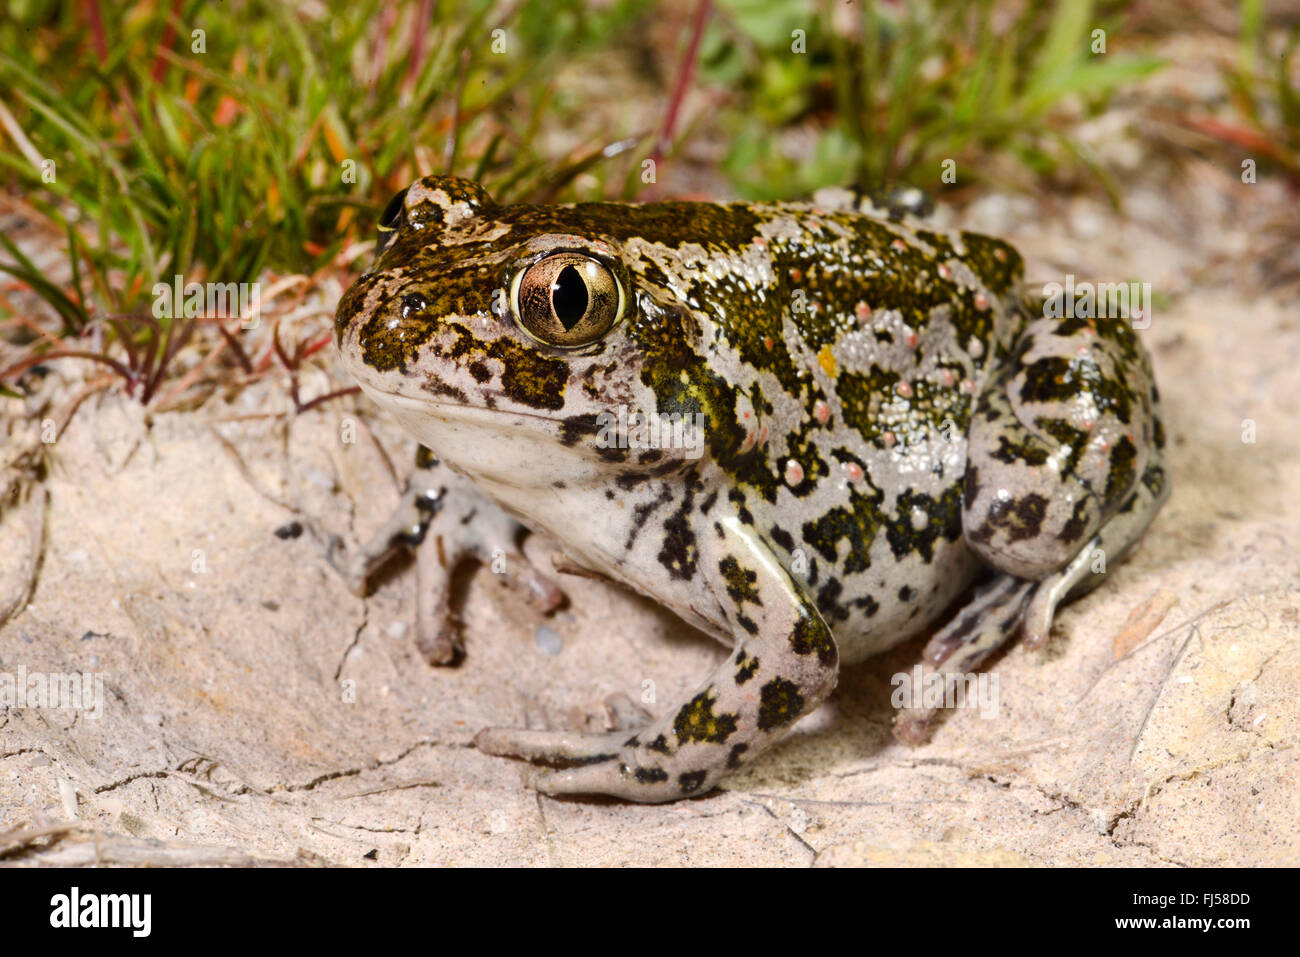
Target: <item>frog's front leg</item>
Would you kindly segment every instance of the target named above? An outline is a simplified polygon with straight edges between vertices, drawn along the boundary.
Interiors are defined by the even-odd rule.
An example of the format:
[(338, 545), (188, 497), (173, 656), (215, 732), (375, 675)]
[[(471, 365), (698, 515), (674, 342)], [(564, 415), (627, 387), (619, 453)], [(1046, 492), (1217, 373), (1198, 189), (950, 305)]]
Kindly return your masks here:
[(798, 718), (815, 708), (835, 685), (838, 674), (838, 652), (833, 635), (808, 596), (737, 517), (723, 519), (701, 538), (699, 563), (736, 638), (736, 649), (689, 698), (634, 735), (487, 728), (474, 739), (478, 748), (488, 753), (575, 766), (539, 772), (530, 783), (549, 794), (608, 794), (639, 802), (662, 802), (707, 792), (727, 773), (758, 754), (783, 735)]
[(428, 449), (421, 448), (401, 501), (384, 526), (352, 556), (345, 560), (340, 555), (341, 542), (332, 539), (327, 556), (354, 594), (365, 595), (370, 576), (400, 550), (414, 549), (416, 561), (416, 645), (431, 665), (452, 663), (461, 649), (450, 606), (451, 575), (462, 559), (473, 558), (490, 565), (503, 584), (524, 590), (541, 611), (552, 611), (564, 600), (562, 591), (528, 561), (518, 545), (525, 528), (479, 492), (468, 480), (444, 467)]

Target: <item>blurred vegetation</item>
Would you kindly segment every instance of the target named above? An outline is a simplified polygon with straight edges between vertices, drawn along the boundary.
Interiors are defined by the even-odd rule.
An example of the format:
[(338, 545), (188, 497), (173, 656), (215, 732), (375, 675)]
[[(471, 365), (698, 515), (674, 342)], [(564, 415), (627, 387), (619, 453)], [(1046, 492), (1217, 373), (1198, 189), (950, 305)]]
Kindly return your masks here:
[(1235, 107), (1246, 123), (1245, 127), (1223, 123), (1212, 124), (1206, 132), (1258, 153), (1266, 163), (1274, 164), (1286, 173), (1294, 184), (1300, 186), (1300, 82), (1295, 78), (1293, 65), (1300, 43), (1300, 26), (1292, 26), (1275, 63), (1271, 63), (1266, 48), (1264, 0), (1241, 0), (1238, 62), (1224, 73)]
[[(34, 355), (94, 326), (97, 347), (123, 361), (129, 386), (156, 376), (187, 336), (145, 320), (153, 284), (180, 272), (187, 280), (254, 281), (270, 272), (315, 275), (349, 266), (340, 253), (372, 235), (375, 218), (393, 193), (421, 174), (448, 171), (477, 178), (501, 201), (633, 198), (646, 188), (638, 173), (647, 155), (675, 163), (695, 140), (707, 142), (736, 191), (749, 198), (798, 198), (823, 185), (912, 183), (937, 193), (943, 160), (954, 160), (963, 186), (1017, 167), (1028, 182), (1067, 165), (1090, 168), (1104, 186), (1108, 175), (1071, 138), (1076, 124), (1161, 63), (1121, 42), (1126, 5), (1115, 0), (862, 0), (676, 0), (661, 7), (652, 0), (472, 0), (450, 4), (426, 0), (317, 0), (313, 2), (158, 0), (122, 3), (8, 0), (8, 17), (0, 22), (0, 189), (23, 201), (65, 236), (71, 283), (55, 282), (0, 233), (0, 267), (48, 302), (59, 322), (32, 345)], [(1297, 97), (1283, 62), (1275, 87), (1259, 81), (1263, 0), (1241, 0), (1241, 62), (1229, 78), (1240, 111), (1283, 168), (1300, 171)], [(660, 111), (657, 129), (630, 129), (629, 97)], [(705, 98), (695, 124), (678, 129), (677, 116), (687, 89)], [(1097, 29), (1107, 31), (1107, 53), (1092, 50)], [(573, 85), (575, 72), (601, 82)]]
[[(949, 158), (959, 165), (963, 184), (981, 177), (980, 159), (993, 150), (1014, 156), (1034, 175), (1053, 171), (1063, 155), (1086, 165), (1091, 160), (1077, 150), (1070, 136), (1071, 113), (1059, 113), (1063, 100), (1078, 102), (1086, 115), (1101, 111), (1112, 93), (1161, 66), (1154, 58), (1114, 50), (1093, 53), (1095, 29), (1114, 35), (1121, 5), (1080, 0), (1058, 3), (1009, 3), (992, 0), (935, 0), (929, 3), (864, 3), (837, 19), (835, 0), (812, 4), (743, 0), (721, 0), (719, 19), (702, 56), (708, 77), (743, 91), (744, 102), (726, 116), (731, 148), (724, 165), (751, 198), (779, 198), (831, 183), (855, 182), (870, 186), (909, 182), (935, 192), (940, 185), (941, 163)], [(771, 131), (810, 121), (812, 141), (795, 155)], [(801, 40), (805, 52), (792, 51)]]
[[(0, 130), (0, 176), (66, 231), (75, 274), (74, 290), (49, 289), (6, 241), (13, 260), (2, 267), (37, 287), (73, 331), (87, 320), (92, 296), (111, 314), (137, 309), (155, 282), (177, 271), (197, 280), (254, 281), (264, 269), (310, 272), (330, 262), (350, 237), (360, 207), (368, 223), (395, 190), (431, 167), (480, 177), (510, 194), (555, 171), (531, 148), (540, 124), (560, 120), (547, 112), (548, 80), (573, 47), (598, 43), (628, 26), (644, 3), (614, 2), (592, 9), (577, 0), (524, 4), (505, 13), (491, 2), (391, 4), (378, 0), (292, 6), (276, 2), (145, 2), (128, 5), (9, 0), (9, 16), (0, 27), (0, 101), (13, 116)], [(43, 175), (42, 160), (53, 160), (54, 181)], [(493, 40), (505, 43), (505, 55), (493, 52)], [(515, 43), (529, 55), (510, 55)]]

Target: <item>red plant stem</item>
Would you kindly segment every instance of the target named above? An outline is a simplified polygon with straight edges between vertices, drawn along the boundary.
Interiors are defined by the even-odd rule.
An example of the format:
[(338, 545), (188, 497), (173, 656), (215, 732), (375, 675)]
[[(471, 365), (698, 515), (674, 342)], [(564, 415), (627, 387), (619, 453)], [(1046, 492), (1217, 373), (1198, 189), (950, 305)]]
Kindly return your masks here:
[(161, 83), (167, 72), (167, 59), (162, 55), (161, 50), (170, 50), (176, 35), (173, 21), (180, 15), (182, 0), (173, 0), (171, 16), (167, 21), (160, 46), (160, 53), (156, 56), (151, 75), (153, 80), (157, 83)]
[(680, 110), (693, 75), (698, 56), (698, 50), (711, 8), (711, 0), (699, 0), (692, 28), (692, 33), (686, 53), (678, 75), (662, 131), (655, 148), (652, 158), (656, 163), (670, 146), (679, 116)]
[(107, 47), (103, 21), (98, 0), (83, 0), (82, 5), (83, 13), (88, 24), (100, 65), (105, 65), (107, 58)]
[(405, 82), (405, 91), (409, 93), (414, 88), (416, 80), (424, 63), (428, 32), (434, 9), (434, 0), (421, 0), (416, 12), (413, 28), (408, 70)]
[(332, 391), (317, 397), (305, 403), (298, 404), (296, 411), (302, 413), (333, 399), (346, 395), (361, 392), (360, 386), (351, 386)]

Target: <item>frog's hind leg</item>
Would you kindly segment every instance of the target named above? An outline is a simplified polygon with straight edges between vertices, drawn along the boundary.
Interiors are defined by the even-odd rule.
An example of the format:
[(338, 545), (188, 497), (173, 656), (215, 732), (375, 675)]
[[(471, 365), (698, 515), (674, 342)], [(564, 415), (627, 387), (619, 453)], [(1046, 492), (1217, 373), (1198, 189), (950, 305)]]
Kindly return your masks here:
[(371, 575), (402, 549), (416, 552), (416, 646), (431, 664), (453, 663), (462, 647), (451, 616), (451, 576), (462, 560), (473, 558), (488, 564), (504, 584), (523, 590), (542, 611), (552, 611), (564, 600), (562, 591), (526, 559), (518, 544), (525, 528), (477, 491), (468, 481), (447, 469), (426, 449), (422, 448), (399, 504), (381, 530), (345, 561), (340, 555), (341, 543), (336, 537), (329, 542), (328, 558), (354, 594), (365, 595)]
[[(973, 599), (927, 642), (923, 655), (927, 667), (944, 676), (944, 682), (975, 674), (993, 654), (1019, 636), (1031, 647), (1041, 646), (1047, 639), (1058, 604), (1078, 597), (1099, 585), (1111, 568), (1133, 546), (1159, 510), (1168, 493), (1168, 484), (1158, 459), (1150, 465), (1123, 505), (1061, 570), (1039, 581), (1024, 580), (1000, 571), (978, 588)], [(896, 736), (912, 745), (924, 740), (938, 712), (938, 708), (919, 706), (901, 709), (893, 725)]]

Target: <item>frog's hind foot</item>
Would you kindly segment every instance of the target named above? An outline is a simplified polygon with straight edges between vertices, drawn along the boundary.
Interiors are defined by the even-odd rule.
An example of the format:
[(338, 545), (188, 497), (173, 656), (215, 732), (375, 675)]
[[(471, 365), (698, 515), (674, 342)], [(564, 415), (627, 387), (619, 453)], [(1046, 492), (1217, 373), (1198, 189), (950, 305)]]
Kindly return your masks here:
[(463, 560), (472, 558), (487, 564), (504, 585), (523, 590), (542, 612), (551, 612), (562, 603), (565, 594), (526, 558), (518, 544), (525, 528), (477, 491), (468, 481), (442, 466), (423, 448), (400, 503), (383, 527), (354, 554), (344, 560), (338, 538), (330, 540), (327, 558), (354, 594), (366, 595), (369, 578), (399, 551), (415, 551), (417, 603), (415, 620), (417, 648), (432, 665), (452, 664), (464, 650), (453, 620), (451, 604), (451, 575)]
[[(1019, 636), (1032, 649), (1046, 644), (1057, 606), (1067, 599), (1076, 598), (1099, 585), (1112, 565), (1137, 541), (1163, 503), (1169, 489), (1159, 460), (1147, 467), (1139, 483), (1118, 510), (1065, 566), (1040, 581), (1027, 581), (1001, 571), (978, 588), (972, 600), (929, 640), (923, 652), (926, 674), (940, 673), (945, 687), (959, 681), (970, 687), (970, 678), (998, 650)], [(899, 739), (912, 745), (924, 741), (940, 709), (918, 706), (901, 709), (895, 719), (894, 732)]]
[[(971, 601), (930, 639), (923, 652), (922, 688), (913, 689), (913, 703), (899, 710), (895, 717), (893, 731), (898, 739), (910, 745), (920, 744), (927, 738), (934, 721), (947, 700), (949, 690), (961, 685), (964, 701), (965, 689), (977, 687), (977, 683), (968, 680), (986, 660), (1017, 636), (1040, 583), (1024, 581), (1004, 573), (998, 573), (979, 587)], [(942, 683), (944, 704), (928, 705), (919, 702), (928, 699), (921, 693), (931, 682)]]

